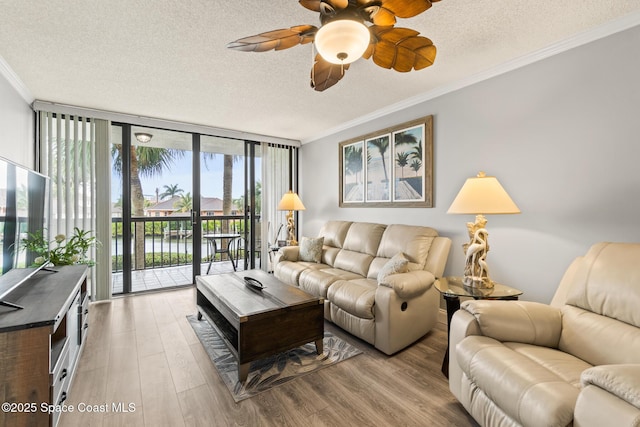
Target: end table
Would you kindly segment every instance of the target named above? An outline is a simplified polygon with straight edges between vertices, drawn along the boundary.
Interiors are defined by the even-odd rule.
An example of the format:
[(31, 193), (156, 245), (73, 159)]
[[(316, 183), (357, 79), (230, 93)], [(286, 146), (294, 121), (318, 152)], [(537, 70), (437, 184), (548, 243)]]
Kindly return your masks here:
[(475, 288), (464, 285), (462, 277), (444, 277), (435, 282), (436, 289), (442, 294), (446, 302), (447, 314), (447, 348), (441, 369), (443, 374), (448, 378), (449, 356), (449, 340), (451, 319), (453, 315), (460, 307), (460, 297), (470, 297), (476, 299), (511, 300), (518, 300), (518, 298), (523, 292), (517, 289), (513, 288), (494, 282), (494, 287), (490, 289)]

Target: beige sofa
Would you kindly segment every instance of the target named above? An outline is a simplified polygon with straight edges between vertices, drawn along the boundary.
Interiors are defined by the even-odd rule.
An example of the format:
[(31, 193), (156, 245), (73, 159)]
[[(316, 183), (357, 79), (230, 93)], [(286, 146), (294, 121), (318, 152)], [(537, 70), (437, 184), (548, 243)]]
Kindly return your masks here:
[(640, 426), (640, 244), (600, 243), (591, 247), (586, 255), (575, 260), (565, 274), (551, 305), (522, 301), (465, 301), (451, 321), (449, 378), (451, 391), (475, 419), (483, 426)]
[[(426, 334), (435, 324), (439, 307), (439, 293), (432, 284), (443, 274), (451, 243), (450, 239), (439, 236), (435, 230), (428, 227), (341, 221), (329, 221), (323, 226), (318, 236), (324, 240), (319, 262), (300, 260), (300, 246), (283, 247), (274, 258), (274, 274), (279, 279), (325, 299), (325, 318), (389, 355), (406, 347)], [(404, 254), (408, 262), (404, 271), (386, 276), (393, 261), (402, 256), (397, 254)]]

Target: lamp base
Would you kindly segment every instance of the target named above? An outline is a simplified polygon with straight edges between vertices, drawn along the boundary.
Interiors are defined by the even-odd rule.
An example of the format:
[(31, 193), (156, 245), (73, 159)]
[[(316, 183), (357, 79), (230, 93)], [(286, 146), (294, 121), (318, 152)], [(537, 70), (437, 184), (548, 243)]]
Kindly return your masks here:
[(491, 289), (494, 287), (494, 283), (490, 279), (489, 277), (485, 276), (481, 277), (477, 276), (464, 276), (463, 281), (463, 285), (473, 288), (484, 289)]
[(288, 211), (286, 215), (288, 235), (287, 245), (290, 246), (296, 246), (299, 244), (298, 243), (295, 236), (295, 226), (293, 214), (293, 211)]

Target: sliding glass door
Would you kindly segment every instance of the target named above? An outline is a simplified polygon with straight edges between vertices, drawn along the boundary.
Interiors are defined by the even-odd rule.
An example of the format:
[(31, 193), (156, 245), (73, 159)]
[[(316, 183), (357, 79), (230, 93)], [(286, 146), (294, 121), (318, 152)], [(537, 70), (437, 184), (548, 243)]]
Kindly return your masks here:
[(112, 124), (112, 238), (111, 247), (113, 279), (113, 294), (127, 293), (193, 284), (199, 274), (217, 274), (253, 268), (261, 268), (266, 251), (262, 242), (268, 234), (269, 221), (266, 229), (262, 224), (262, 155), (264, 146), (257, 142), (122, 124)]

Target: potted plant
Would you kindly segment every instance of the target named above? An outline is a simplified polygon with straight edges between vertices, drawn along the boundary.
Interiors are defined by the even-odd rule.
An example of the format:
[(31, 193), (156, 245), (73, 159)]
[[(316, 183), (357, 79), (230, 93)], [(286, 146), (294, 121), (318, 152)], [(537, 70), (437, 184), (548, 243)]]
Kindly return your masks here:
[(54, 239), (50, 242), (46, 241), (42, 231), (38, 231), (34, 233), (29, 233), (27, 238), (22, 240), (22, 248), (38, 255), (34, 261), (35, 266), (49, 263), (55, 266), (78, 264), (85, 264), (89, 266), (95, 265), (95, 262), (87, 256), (88, 250), (99, 242), (94, 236), (90, 236), (91, 232), (82, 230), (76, 227), (72, 235), (69, 239), (63, 234), (56, 235)]

